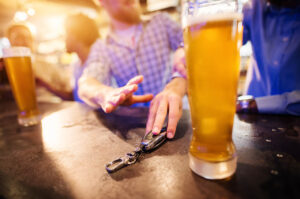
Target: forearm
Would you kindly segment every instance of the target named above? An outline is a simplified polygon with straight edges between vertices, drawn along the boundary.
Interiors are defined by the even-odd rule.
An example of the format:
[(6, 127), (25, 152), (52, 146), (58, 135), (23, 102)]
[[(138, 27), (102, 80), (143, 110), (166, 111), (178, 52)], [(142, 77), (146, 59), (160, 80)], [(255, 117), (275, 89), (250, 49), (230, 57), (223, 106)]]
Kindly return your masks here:
[(64, 100), (73, 100), (73, 95), (72, 90), (60, 88), (56, 88), (55, 86), (50, 84), (43, 80), (39, 78), (36, 78), (36, 80), (37, 84), (45, 88), (50, 92), (54, 94)]
[(78, 93), (80, 98), (87, 104), (93, 107), (94, 108), (100, 108), (99, 104), (101, 104), (101, 100), (104, 100), (105, 94), (112, 87), (107, 86), (103, 84), (97, 80), (93, 78), (89, 77), (83, 77), (81, 78), (80, 78), (78, 83), (79, 85)]
[(291, 92), (285, 93), (281, 95), (276, 95), (263, 97), (259, 97), (255, 99), (256, 101), (259, 113), (283, 114), (287, 114), (300, 115), (300, 92), (299, 90)]
[(56, 88), (47, 87), (47, 91), (48, 90), (59, 97), (64, 100), (74, 100), (74, 99), (72, 91), (67, 91), (55, 89)]

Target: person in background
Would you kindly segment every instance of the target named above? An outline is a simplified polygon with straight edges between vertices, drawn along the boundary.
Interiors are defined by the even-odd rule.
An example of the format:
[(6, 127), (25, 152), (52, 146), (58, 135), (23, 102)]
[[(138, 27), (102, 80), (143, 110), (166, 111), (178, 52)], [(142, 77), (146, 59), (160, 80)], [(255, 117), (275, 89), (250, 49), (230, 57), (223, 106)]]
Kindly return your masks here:
[(66, 39), (65, 44), (66, 42), (66, 49), (68, 53), (76, 53), (79, 59), (77, 63), (72, 66), (72, 78), (71, 82), (73, 89), (73, 97), (75, 101), (83, 101), (79, 98), (78, 91), (78, 81), (81, 76), (86, 65), (87, 60), (92, 46), (100, 36), (97, 25), (94, 20), (85, 15), (81, 14), (74, 14), (76, 15), (71, 15), (67, 17), (65, 21)]
[[(73, 66), (72, 64), (71, 86), (65, 86), (61, 83), (57, 85), (53, 85), (53, 81), (49, 81), (45, 76), (45, 75), (49, 76), (49, 74), (55, 78), (60, 76), (61, 71), (54, 68), (50, 66), (45, 68), (36, 63), (33, 63), (37, 81), (38, 85), (45, 87), (47, 90), (65, 100), (73, 100), (77, 101), (82, 102), (78, 96), (78, 80), (80, 77), (85, 66), (85, 62), (87, 59), (92, 45), (99, 37), (98, 28), (94, 20), (90, 19), (88, 16), (81, 14), (75, 14), (67, 17), (65, 21), (65, 25), (66, 39), (65, 41), (67, 53), (76, 53), (79, 59)], [(12, 46), (22, 46), (29, 47), (33, 52), (33, 36), (29, 28), (25, 25), (21, 25), (12, 25), (8, 30), (8, 37)], [(63, 84), (68, 84), (70, 83), (64, 80)]]
[[(33, 36), (31, 31), (27, 24), (16, 24), (18, 23), (10, 25), (6, 31), (6, 35), (8, 38), (10, 42), (11, 46), (22, 46), (30, 48), (32, 51), (33, 47)], [(0, 66), (0, 71), (4, 69), (4, 62), (2, 58), (1, 57)]]
[(253, 96), (249, 98), (242, 97), (242, 99), (238, 100), (237, 107), (237, 112), (255, 112), (264, 113), (287, 114), (300, 115), (300, 24), (300, 1), (296, 0), (253, 0), (244, 6), (243, 11), (244, 16), (243, 23), (244, 30), (243, 35), (243, 44), (247, 43), (247, 41), (251, 41), (253, 52), (253, 58), (247, 73), (245, 94)]
[(72, 73), (71, 78), (71, 88), (73, 89), (68, 91), (64, 90), (54, 89), (51, 84), (46, 83), (42, 84), (50, 91), (66, 100), (74, 100), (80, 102), (84, 102), (80, 98), (78, 94), (78, 81), (81, 76), (84, 69), (86, 65), (86, 62), (89, 56), (90, 50), (94, 42), (100, 37), (97, 25), (95, 21), (84, 14), (79, 13), (77, 14), (69, 15), (65, 20), (65, 34), (66, 32), (65, 41), (66, 51), (69, 53), (76, 53), (79, 60), (74, 64), (72, 64), (71, 69)]
[[(181, 28), (179, 24), (170, 19), (168, 15), (164, 13), (159, 13), (153, 16), (148, 22), (141, 19), (141, 10), (138, 0), (99, 0), (102, 6), (108, 13), (110, 20), (111, 29), (110, 33), (105, 40), (96, 42), (92, 49), (85, 69), (82, 76), (79, 81), (79, 95), (86, 103), (95, 108), (101, 108), (107, 113), (111, 112), (121, 105), (149, 106), (149, 101), (152, 100), (150, 108), (146, 130), (148, 133), (151, 129), (154, 134), (158, 134), (162, 127), (166, 117), (168, 118), (167, 138), (173, 138), (175, 133), (176, 127), (182, 113), (182, 99), (186, 92), (186, 80), (177, 73), (172, 73), (172, 68), (171, 55), (175, 52), (183, 51), (181, 44), (183, 40)], [(113, 80), (117, 83), (117, 88), (112, 87)]]
[(30, 29), (29, 24), (23, 23), (14, 23), (16, 24), (11, 24), (8, 28), (6, 34), (7, 37), (10, 42), (11, 46), (21, 46), (30, 48), (31, 51), (33, 51), (33, 43), (34, 37), (32, 32)]

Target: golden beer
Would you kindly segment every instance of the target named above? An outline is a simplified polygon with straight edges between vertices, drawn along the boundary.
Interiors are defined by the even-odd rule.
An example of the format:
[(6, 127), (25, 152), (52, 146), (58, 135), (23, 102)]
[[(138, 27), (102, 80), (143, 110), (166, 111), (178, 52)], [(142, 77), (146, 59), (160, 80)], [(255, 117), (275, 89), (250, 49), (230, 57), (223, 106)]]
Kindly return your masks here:
[(30, 51), (28, 48), (22, 47), (11, 47), (13, 48), (4, 49), (4, 61), (7, 74), (13, 93), (15, 99), (18, 106), (19, 110), (18, 120), (20, 124), (24, 126), (28, 126), (36, 124), (40, 121), (40, 114), (37, 105), (35, 89), (35, 82), (31, 64)]
[(189, 102), (191, 111), (193, 134), (192, 140), (190, 146), (190, 166), (193, 171), (202, 176), (209, 179), (222, 179), (230, 176), (236, 171), (236, 151), (232, 139), (232, 129), (235, 110), (237, 87), (239, 72), (240, 59), (239, 52), (242, 34), (241, 15), (235, 13), (229, 14), (205, 16), (201, 17), (184, 27), (184, 41), (185, 45), (187, 69)]

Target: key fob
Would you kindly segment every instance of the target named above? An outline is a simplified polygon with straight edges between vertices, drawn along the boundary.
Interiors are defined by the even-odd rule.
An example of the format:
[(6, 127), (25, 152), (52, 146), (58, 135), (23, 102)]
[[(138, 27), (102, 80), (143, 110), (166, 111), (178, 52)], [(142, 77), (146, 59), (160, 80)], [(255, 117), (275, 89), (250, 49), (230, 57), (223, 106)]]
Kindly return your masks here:
[(167, 128), (165, 126), (158, 135), (154, 135), (153, 136), (152, 131), (148, 132), (144, 137), (141, 143), (141, 149), (145, 152), (153, 150), (160, 146), (166, 139), (166, 132)]

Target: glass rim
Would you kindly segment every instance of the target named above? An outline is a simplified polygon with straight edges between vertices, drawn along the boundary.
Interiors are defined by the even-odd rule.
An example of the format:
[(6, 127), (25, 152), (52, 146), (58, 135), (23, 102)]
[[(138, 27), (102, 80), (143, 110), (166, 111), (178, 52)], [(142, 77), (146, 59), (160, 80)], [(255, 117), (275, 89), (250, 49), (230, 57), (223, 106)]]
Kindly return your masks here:
[(202, 0), (198, 1), (192, 0), (184, 0), (183, 2), (182, 0), (182, 5), (181, 24), (183, 29), (187, 27), (192, 25), (202, 23), (200, 24), (206, 23), (210, 21), (218, 21), (237, 20), (241, 21), (243, 19), (243, 15), (240, 9), (239, 2), (241, 0), (220, 0), (208, 1)]

